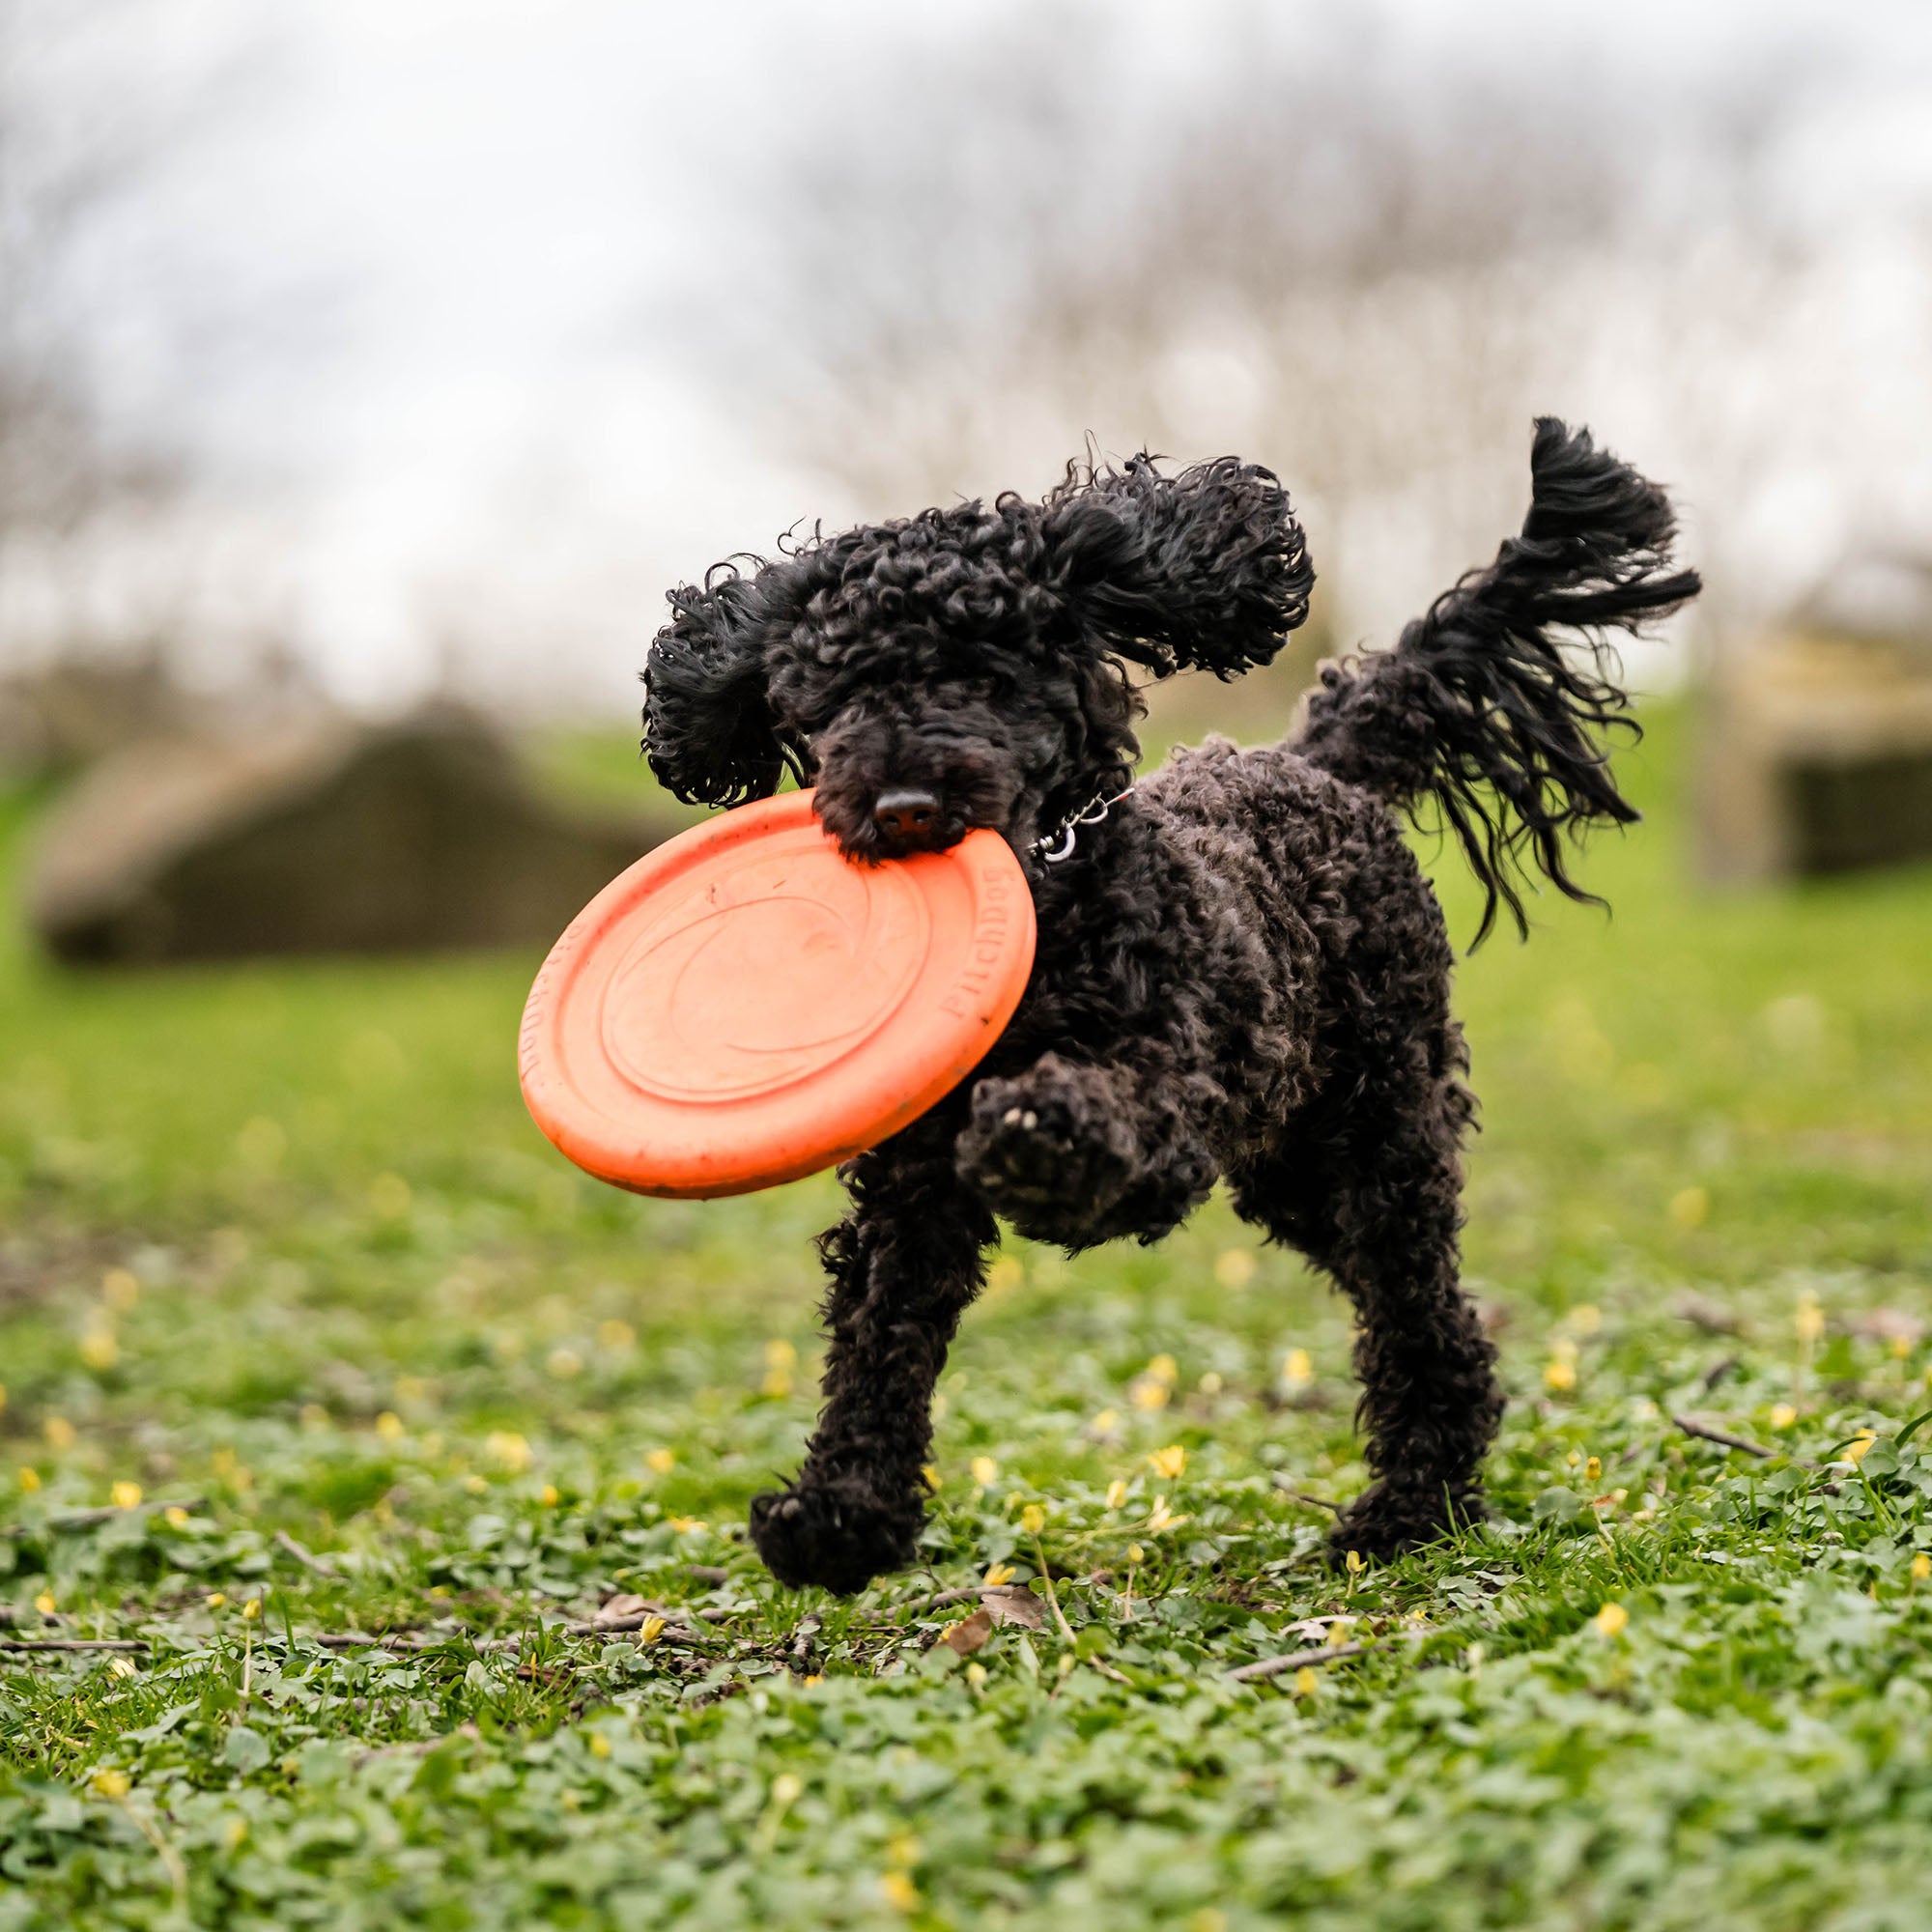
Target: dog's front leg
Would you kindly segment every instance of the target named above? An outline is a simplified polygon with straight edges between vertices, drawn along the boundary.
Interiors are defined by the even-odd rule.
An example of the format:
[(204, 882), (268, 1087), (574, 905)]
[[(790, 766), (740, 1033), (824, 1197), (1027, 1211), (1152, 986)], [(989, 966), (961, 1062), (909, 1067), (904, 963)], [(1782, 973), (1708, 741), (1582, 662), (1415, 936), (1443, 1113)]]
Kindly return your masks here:
[(802, 1468), (789, 1489), (755, 1497), (750, 1514), (753, 1538), (772, 1573), (789, 1587), (816, 1584), (841, 1595), (859, 1591), (875, 1576), (909, 1565), (924, 1517), (924, 1467), (930, 1457), (932, 1393), (962, 1312), (982, 1286), (985, 1249), (998, 1236), (991, 1214), (955, 1175), (952, 1149), (957, 1120), (945, 1108), (852, 1163), (845, 1176), (854, 1203), (846, 1219), (820, 1241), (831, 1279), (824, 1311), (830, 1341), (823, 1380), (823, 1406)]
[(1050, 1052), (1016, 1076), (981, 1079), (974, 1092), (971, 1118), (958, 1142), (960, 1175), (998, 1211), (1030, 1237), (1081, 1247), (1125, 1233), (1151, 1238), (1175, 1227), (1207, 1195), (1218, 1172), (1197, 1125), (1213, 1098), (1164, 1060), (1152, 1066), (1077, 1062)]

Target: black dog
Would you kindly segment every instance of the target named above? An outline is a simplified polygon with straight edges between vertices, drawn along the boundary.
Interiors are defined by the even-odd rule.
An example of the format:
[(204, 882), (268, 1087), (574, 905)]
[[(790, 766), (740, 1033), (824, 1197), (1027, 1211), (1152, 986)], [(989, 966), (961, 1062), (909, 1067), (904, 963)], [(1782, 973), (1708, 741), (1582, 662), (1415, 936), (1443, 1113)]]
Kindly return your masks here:
[[(823, 539), (745, 575), (729, 564), (678, 592), (646, 668), (645, 748), (656, 776), (682, 799), (727, 807), (773, 792), (786, 768), (815, 786), (818, 816), (853, 861), (868, 863), (995, 828), (1023, 859), (1036, 899), (1039, 948), (1023, 1004), (977, 1073), (920, 1120), (844, 1170), (853, 1208), (820, 1243), (830, 1275), (824, 1407), (796, 1482), (752, 1506), (756, 1547), (781, 1580), (846, 1593), (911, 1560), (921, 1526), (932, 1388), (1003, 1216), (1027, 1235), (1077, 1249), (1117, 1236), (1162, 1237), (1226, 1176), (1238, 1213), (1327, 1270), (1355, 1302), (1367, 1456), (1378, 1479), (1340, 1520), (1336, 1548), (1386, 1556), (1483, 1515), (1478, 1466), (1502, 1410), (1492, 1348), (1459, 1284), (1460, 1147), (1473, 1114), (1463, 1037), (1448, 1009), (1452, 955), (1439, 908), (1392, 811), (1436, 803), (1488, 892), (1480, 941), (1503, 905), (1525, 930), (1520, 894), (1529, 861), (1574, 898), (1561, 838), (1574, 827), (1633, 820), (1593, 733), (1627, 721), (1602, 637), (1671, 611), (1700, 587), (1694, 573), (1669, 569), (1674, 517), (1660, 489), (1548, 418), (1534, 435), (1532, 503), (1521, 533), (1406, 629), (1394, 650), (1324, 671), (1298, 737), (1256, 751), (1212, 738), (1128, 791), (1141, 703), (1126, 667), (1232, 676), (1271, 660), (1306, 614), (1313, 577), (1287, 496), (1270, 471), (1227, 458), (1165, 477), (1151, 460), (1076, 472), (1038, 505), (1010, 495)], [(1563, 631), (1592, 645), (1580, 662), (1559, 648)]]

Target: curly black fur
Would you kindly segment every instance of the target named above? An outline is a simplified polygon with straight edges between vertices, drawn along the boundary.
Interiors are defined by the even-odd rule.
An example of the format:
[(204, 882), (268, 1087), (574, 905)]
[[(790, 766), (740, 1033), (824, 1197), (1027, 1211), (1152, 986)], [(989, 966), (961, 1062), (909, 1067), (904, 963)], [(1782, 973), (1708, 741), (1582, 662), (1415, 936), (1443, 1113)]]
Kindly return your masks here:
[(1458, 1282), (1462, 1143), (1473, 1116), (1463, 1040), (1448, 1008), (1452, 954), (1438, 907), (1391, 810), (1437, 800), (1491, 895), (1519, 916), (1526, 862), (1576, 896), (1559, 838), (1573, 826), (1630, 817), (1593, 735), (1625, 706), (1599, 650), (1592, 672), (1567, 659), (1556, 634), (1628, 626), (1694, 593), (1695, 576), (1666, 571), (1672, 521), (1662, 493), (1577, 433), (1538, 423), (1529, 519), (1489, 570), (1466, 578), (1381, 657), (1327, 672), (1298, 740), (1245, 752), (1219, 738), (1173, 757), (1049, 868), (1031, 847), (1137, 757), (1138, 696), (1122, 665), (1231, 674), (1270, 659), (1305, 615), (1312, 576), (1286, 494), (1270, 472), (1225, 459), (1167, 478), (1151, 460), (1075, 472), (1038, 505), (1009, 496), (821, 539), (749, 575), (724, 565), (700, 589), (680, 589), (647, 668), (646, 749), (655, 772), (681, 796), (724, 805), (770, 793), (788, 765), (814, 783), (820, 819), (857, 863), (890, 857), (901, 835), (873, 811), (882, 792), (915, 785), (937, 802), (928, 843), (994, 827), (1026, 864), (1037, 909), (1038, 952), (1021, 1008), (977, 1072), (924, 1117), (844, 1170), (853, 1207), (821, 1244), (830, 1278), (824, 1406), (797, 1478), (753, 1504), (753, 1539), (780, 1579), (849, 1592), (912, 1559), (922, 1524), (932, 1389), (1003, 1217), (1024, 1233), (1076, 1249), (1121, 1236), (1158, 1240), (1226, 1178), (1240, 1214), (1327, 1270), (1354, 1302), (1371, 1487), (1340, 1520), (1335, 1546), (1384, 1556), (1481, 1516), (1480, 1462), (1501, 1413), (1492, 1348)]

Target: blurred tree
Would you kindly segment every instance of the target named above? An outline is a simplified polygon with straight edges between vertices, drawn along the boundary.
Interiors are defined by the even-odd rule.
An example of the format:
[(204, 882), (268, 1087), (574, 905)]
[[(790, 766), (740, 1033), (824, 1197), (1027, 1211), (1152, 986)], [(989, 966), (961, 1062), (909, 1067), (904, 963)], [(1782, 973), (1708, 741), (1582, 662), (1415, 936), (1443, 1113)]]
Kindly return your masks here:
[[(1151, 446), (1184, 461), (1233, 450), (1279, 469), (1309, 514), (1339, 640), (1381, 636), (1416, 595), (1486, 554), (1520, 513), (1530, 416), (1619, 401), (1607, 436), (1633, 447), (1661, 427), (1702, 435), (1720, 470), (1745, 467), (1768, 435), (1760, 396), (1742, 409), (1712, 369), (1789, 286), (1804, 250), (1776, 240), (1757, 184), (1759, 149), (1813, 76), (1783, 45), (1741, 56), (1721, 82), (1679, 80), (1646, 57), (1622, 70), (1493, 64), (1406, 42), (1373, 12), (1246, 9), (1151, 98), (1127, 83), (1121, 40), (1094, 12), (1047, 7), (1013, 21), (974, 58), (937, 73), (911, 58), (806, 95), (783, 198), (767, 200), (747, 258), (757, 266), (742, 332), (725, 345), (736, 390), (872, 516), (1007, 487), (1038, 488), (1087, 437), (1117, 452)], [(1617, 361), (1649, 316), (1666, 318), (1642, 340), (1644, 404), (1624, 409)], [(1690, 241), (1742, 234), (1747, 246), (1691, 248)]]

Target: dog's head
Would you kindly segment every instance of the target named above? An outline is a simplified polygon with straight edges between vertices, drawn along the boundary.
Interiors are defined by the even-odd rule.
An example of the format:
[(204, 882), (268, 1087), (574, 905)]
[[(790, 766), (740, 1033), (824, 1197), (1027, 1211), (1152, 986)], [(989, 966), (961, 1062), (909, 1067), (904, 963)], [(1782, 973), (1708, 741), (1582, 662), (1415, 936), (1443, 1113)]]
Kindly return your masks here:
[(1143, 707), (1128, 666), (1161, 676), (1201, 668), (1226, 679), (1272, 658), (1306, 614), (1313, 575), (1286, 493), (1269, 471), (1226, 458), (1167, 477), (1142, 456), (1121, 469), (1075, 471), (1038, 505), (1010, 495), (823, 539), (747, 574), (731, 562), (669, 596), (675, 616), (654, 641), (646, 669), (645, 750), (657, 778), (681, 799), (726, 807), (773, 793), (786, 769), (816, 787), (815, 810), (845, 854), (863, 862), (952, 845), (972, 827), (992, 827), (1021, 851), (1138, 757), (1133, 725)]

